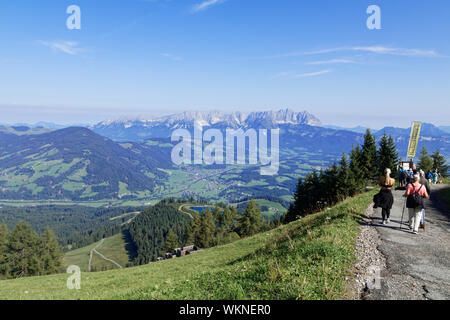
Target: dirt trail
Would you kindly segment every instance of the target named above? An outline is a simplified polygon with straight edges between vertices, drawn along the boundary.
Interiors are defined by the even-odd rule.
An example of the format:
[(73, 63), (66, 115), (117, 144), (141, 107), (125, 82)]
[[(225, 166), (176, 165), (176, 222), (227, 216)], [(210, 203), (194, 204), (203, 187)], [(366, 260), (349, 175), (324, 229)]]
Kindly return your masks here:
[(88, 266), (88, 271), (91, 272), (91, 265), (93, 254), (95, 253), (101, 257), (101, 258), (114, 264), (119, 268), (122, 269), (123, 267), (115, 261), (104, 256), (104, 255), (97, 251), (97, 249), (99, 249), (103, 243), (104, 243), (105, 239), (102, 239), (99, 244), (90, 251), (90, 256)]

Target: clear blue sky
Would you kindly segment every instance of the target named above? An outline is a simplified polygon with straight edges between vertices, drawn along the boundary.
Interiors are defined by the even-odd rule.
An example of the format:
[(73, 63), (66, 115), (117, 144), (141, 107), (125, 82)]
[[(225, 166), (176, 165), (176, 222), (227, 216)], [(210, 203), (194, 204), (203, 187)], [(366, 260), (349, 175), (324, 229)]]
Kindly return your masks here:
[[(50, 121), (62, 123), (89, 123), (125, 115), (158, 115), (187, 110), (248, 111), (288, 108), (311, 111), (325, 123), (348, 126), (364, 125), (377, 128), (389, 125), (407, 127), (413, 119), (450, 126), (450, 0), (399, 0), (395, 1), (379, 0), (310, 0), (70, 0), (13, 0), (0, 2), (0, 123)], [(66, 8), (73, 3), (81, 7), (82, 30), (67, 30), (66, 25)], [(373, 3), (381, 7), (382, 30), (368, 30), (366, 26), (366, 8)]]

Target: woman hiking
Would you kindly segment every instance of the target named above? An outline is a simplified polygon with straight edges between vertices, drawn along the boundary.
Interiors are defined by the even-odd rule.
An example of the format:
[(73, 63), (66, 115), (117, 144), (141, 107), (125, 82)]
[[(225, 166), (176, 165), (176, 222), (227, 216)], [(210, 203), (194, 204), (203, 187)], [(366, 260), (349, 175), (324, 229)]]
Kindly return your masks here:
[(406, 207), (408, 208), (409, 218), (409, 224), (410, 230), (412, 230), (414, 234), (417, 234), (424, 209), (423, 198), (429, 198), (429, 195), (424, 185), (420, 183), (420, 175), (416, 174), (413, 178), (413, 182), (410, 184), (408, 184), (404, 197), (407, 197)]
[(382, 220), (383, 225), (389, 224), (390, 220), (390, 211), (392, 208), (394, 201), (393, 195), (391, 190), (395, 183), (394, 179), (390, 177), (391, 171), (389, 168), (386, 168), (384, 172), (384, 176), (379, 179), (379, 185), (381, 188), (379, 195), (379, 200), (378, 207), (382, 207), (382, 214), (383, 222)]

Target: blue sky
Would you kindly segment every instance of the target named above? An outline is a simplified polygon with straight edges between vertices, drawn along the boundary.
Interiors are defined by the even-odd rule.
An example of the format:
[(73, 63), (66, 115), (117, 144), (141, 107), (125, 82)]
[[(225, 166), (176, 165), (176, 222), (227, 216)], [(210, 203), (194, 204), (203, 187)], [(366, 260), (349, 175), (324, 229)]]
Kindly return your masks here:
[[(441, 125), (450, 125), (450, 18), (450, 2), (446, 0), (423, 1), (350, 0), (319, 0), (315, 1), (285, 0), (42, 0), (16, 0), (0, 2), (0, 123), (51, 121), (61, 123), (89, 123), (125, 115), (159, 115), (188, 110), (254, 111), (287, 108), (307, 110), (320, 118), (324, 123), (347, 126), (363, 125), (378, 128), (389, 125), (407, 127), (414, 119)], [(68, 30), (66, 26), (66, 7), (74, 4), (81, 8), (81, 30)], [(367, 7), (374, 4), (380, 6), (382, 30), (370, 30), (366, 27)]]

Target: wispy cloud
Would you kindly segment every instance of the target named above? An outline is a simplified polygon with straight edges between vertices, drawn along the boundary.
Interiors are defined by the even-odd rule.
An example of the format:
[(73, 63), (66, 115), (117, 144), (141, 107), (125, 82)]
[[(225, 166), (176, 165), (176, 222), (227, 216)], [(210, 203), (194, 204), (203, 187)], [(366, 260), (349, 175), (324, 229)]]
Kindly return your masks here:
[(78, 48), (78, 43), (74, 41), (41, 41), (41, 40), (37, 42), (40, 44), (48, 47), (55, 51), (59, 51), (68, 54), (72, 55), (76, 55), (84, 51), (85, 50), (79, 47)]
[(396, 55), (400, 56), (419, 57), (427, 57), (432, 58), (443, 57), (439, 54), (433, 50), (413, 49), (401, 48), (392, 48), (380, 46), (367, 46), (365, 47), (353, 47), (352, 50), (355, 51), (360, 51), (374, 53), (379, 54)]
[(296, 79), (319, 76), (330, 73), (334, 70), (328, 69), (327, 70), (323, 70), (315, 72), (305, 73), (284, 72), (282, 72), (276, 75), (275, 78), (279, 78)]
[(191, 10), (191, 13), (197, 13), (208, 9), (213, 6), (223, 2), (227, 0), (207, 0), (193, 6)]
[(341, 47), (325, 49), (316, 51), (291, 53), (291, 55), (311, 55), (324, 54), (338, 52), (346, 51), (363, 52), (376, 54), (389, 55), (403, 56), (414, 57), (420, 57), (437, 58), (443, 56), (433, 50), (416, 49), (402, 48), (397, 48), (382, 46), (355, 46), (353, 47)]
[(182, 61), (183, 59), (182, 57), (178, 56), (168, 53), (161, 53), (160, 55), (163, 57), (170, 59), (174, 61)]
[(295, 57), (311, 55), (317, 55), (333, 53), (340, 52), (359, 52), (375, 54), (382, 55), (405, 56), (405, 57), (442, 58), (446, 56), (440, 54), (434, 50), (403, 48), (399, 48), (383, 46), (354, 46), (352, 47), (340, 47), (328, 48), (319, 50), (311, 51), (298, 51), (292, 52), (271, 56), (260, 58), (258, 59), (274, 59)]
[(307, 62), (306, 65), (321, 65), (338, 64), (356, 64), (357, 62), (353, 60), (345, 59), (331, 59), (329, 60), (315, 61), (311, 62)]

